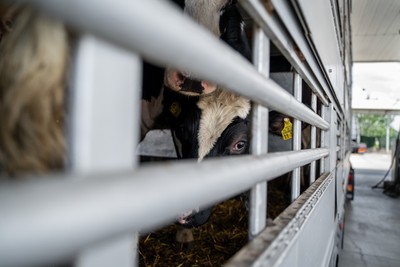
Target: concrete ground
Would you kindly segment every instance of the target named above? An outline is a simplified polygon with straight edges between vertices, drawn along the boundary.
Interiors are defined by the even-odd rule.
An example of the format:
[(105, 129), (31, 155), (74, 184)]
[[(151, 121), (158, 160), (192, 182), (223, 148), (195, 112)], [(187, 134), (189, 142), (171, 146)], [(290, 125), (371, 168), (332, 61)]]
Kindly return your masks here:
[(400, 197), (395, 199), (388, 196), (382, 193), (383, 189), (370, 189), (381, 180), (389, 168), (391, 159), (391, 154), (381, 154), (367, 153), (363, 155), (352, 154), (351, 159), (352, 165), (355, 170), (355, 195), (353, 201), (349, 201), (346, 205), (344, 244), (343, 249), (340, 255), (339, 267), (400, 267)]

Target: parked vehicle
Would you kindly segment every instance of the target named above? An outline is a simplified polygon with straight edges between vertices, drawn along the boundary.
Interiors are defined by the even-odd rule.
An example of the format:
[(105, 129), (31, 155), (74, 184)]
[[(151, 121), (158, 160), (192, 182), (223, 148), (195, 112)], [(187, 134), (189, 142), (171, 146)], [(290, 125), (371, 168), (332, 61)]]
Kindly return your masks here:
[(355, 199), (354, 198), (354, 190), (355, 180), (354, 169), (352, 168), (351, 167), (348, 175), (348, 179), (346, 191), (346, 199), (351, 200)]
[(367, 152), (367, 147), (366, 143), (359, 143), (357, 147), (357, 153), (359, 154), (363, 154)]

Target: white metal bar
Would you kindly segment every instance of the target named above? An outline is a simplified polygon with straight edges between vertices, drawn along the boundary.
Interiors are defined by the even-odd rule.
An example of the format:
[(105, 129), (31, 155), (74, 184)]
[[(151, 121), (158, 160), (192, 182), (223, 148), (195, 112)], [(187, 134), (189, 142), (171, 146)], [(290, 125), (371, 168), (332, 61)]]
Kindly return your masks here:
[[(310, 175), (309, 180), (310, 178), (310, 184), (311, 184), (315, 181), (316, 175), (316, 161), (312, 161), (310, 165)], [(317, 148), (316, 147), (316, 128), (315, 126), (311, 126), (311, 149)], [(317, 98), (316, 94), (312, 93), (311, 98), (311, 107), (312, 109), (316, 114), (317, 110)]]
[[(108, 174), (103, 173), (84, 176), (70, 174), (75, 179), (62, 179), (62, 177), (51, 177), (45, 180), (35, 179), (34, 183), (15, 184), (4, 183), (0, 187), (0, 266), (29, 266), (50, 263), (73, 255), (87, 246), (104, 239), (138, 230), (146, 231), (175, 220), (181, 212), (196, 206), (209, 206), (249, 189), (257, 183), (274, 178), (329, 154), (327, 148), (292, 152), (281, 152), (258, 156), (252, 155), (211, 159), (200, 164), (193, 161), (181, 161), (174, 164), (166, 163), (144, 167), (132, 172)], [(24, 251), (24, 257), (20, 257), (20, 251)]]
[(79, 255), (78, 259), (74, 266), (94, 266), (92, 267), (101, 266), (109, 267), (116, 266), (137, 266), (137, 259), (135, 259), (136, 255), (138, 234), (125, 234), (121, 236), (111, 238), (111, 239), (88, 248), (83, 250)]
[(136, 164), (134, 157), (135, 146), (139, 139), (139, 133), (138, 128), (140, 116), (141, 69), (140, 59), (135, 55), (90, 36), (85, 36), (79, 41), (72, 84), (72, 114), (70, 140), (71, 147), (70, 156), (70, 166), (73, 171), (80, 172), (126, 169), (132, 169)]
[[(263, 29), (271, 40), (280, 50), (286, 58), (303, 78), (314, 92), (316, 93), (324, 104), (328, 104), (328, 100), (326, 99), (325, 95), (321, 90), (318, 81), (314, 78), (314, 74), (310, 71), (308, 66), (300, 60), (295, 48), (295, 43), (289, 36), (286, 30), (281, 24), (276, 16), (267, 12), (261, 2), (257, 0), (238, 0), (246, 10)], [(311, 60), (309, 64), (313, 63)], [(312, 59), (308, 58), (306, 59), (310, 60)]]
[[(301, 150), (301, 132), (302, 130), (301, 123), (298, 119), (294, 119), (293, 126), (293, 150), (296, 151)], [(291, 200), (294, 201), (300, 194), (300, 174), (301, 170), (299, 166), (298, 168), (294, 169), (292, 175), (292, 181)], [(300, 75), (296, 72), (294, 74), (293, 89), (295, 99), (300, 102), (302, 101), (302, 79)]]
[[(322, 130), (320, 132), (321, 137), (320, 135), (320, 139), (321, 138), (320, 142), (320, 147), (322, 148), (326, 147), (326, 141), (325, 139), (326, 131)], [(327, 171), (326, 167), (325, 166), (325, 159), (320, 159), (320, 174), (322, 174)], [(326, 119), (326, 109), (329, 108), (321, 104), (321, 117), (325, 119)]]
[(261, 182), (252, 187), (250, 193), (250, 203), (249, 226), (249, 239), (251, 240), (255, 238), (266, 226), (267, 210), (267, 182)]
[[(265, 228), (267, 215), (267, 182), (264, 181), (251, 188), (250, 195), (249, 231), (249, 239), (252, 239)], [(253, 119), (252, 120), (252, 126), (251, 151), (253, 155), (259, 155), (267, 153), (268, 147), (268, 109), (258, 104), (254, 104), (252, 108)], [(266, 77), (269, 77), (269, 40), (259, 27), (254, 27), (254, 34), (253, 61), (258, 71)]]
[(326, 108), (327, 110), (326, 114), (325, 114), (328, 119), (330, 123), (330, 128), (325, 134), (325, 144), (329, 149), (329, 157), (325, 158), (325, 171), (330, 172), (334, 170), (336, 166), (337, 150), (338, 149), (337, 144), (337, 138), (336, 134), (337, 128), (337, 119), (336, 112), (332, 104)]
[(196, 24), (166, 1), (156, 0), (129, 0), (100, 1), (92, 0), (81, 1), (77, 0), (64, 1), (30, 0), (17, 0), (21, 2), (30, 2), (45, 11), (60, 18), (82, 31), (87, 31), (106, 39), (111, 40), (116, 44), (131, 49), (150, 61), (184, 70), (194, 74), (199, 78), (209, 80), (265, 106), (324, 129), (328, 129), (329, 125), (306, 106), (296, 100), (273, 81), (259, 74), (249, 62), (236, 52), (203, 28)]
[[(71, 122), (70, 163), (72, 172), (93, 172), (110, 171), (122, 169), (133, 169), (137, 164), (134, 155), (135, 147), (138, 140), (139, 127), (141, 76), (141, 63), (139, 58), (131, 53), (97, 39), (89, 35), (83, 35), (78, 40), (72, 85), (72, 98), (71, 105), (72, 115)], [(95, 245), (80, 253), (75, 266), (81, 267), (124, 266), (128, 267), (136, 265), (136, 255), (134, 247), (135, 234), (110, 239), (105, 243)]]

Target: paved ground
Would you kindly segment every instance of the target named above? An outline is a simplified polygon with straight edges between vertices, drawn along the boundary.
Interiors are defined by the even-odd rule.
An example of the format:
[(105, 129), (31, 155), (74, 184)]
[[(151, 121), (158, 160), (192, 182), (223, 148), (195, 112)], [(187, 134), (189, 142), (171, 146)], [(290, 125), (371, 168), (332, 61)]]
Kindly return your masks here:
[(339, 267), (400, 267), (400, 198), (394, 199), (389, 197), (382, 193), (383, 189), (371, 189), (372, 186), (379, 182), (389, 168), (391, 154), (379, 154), (367, 153), (363, 155), (351, 155), (351, 161), (355, 171), (355, 195), (354, 200), (346, 203), (346, 215), (344, 245), (340, 258)]

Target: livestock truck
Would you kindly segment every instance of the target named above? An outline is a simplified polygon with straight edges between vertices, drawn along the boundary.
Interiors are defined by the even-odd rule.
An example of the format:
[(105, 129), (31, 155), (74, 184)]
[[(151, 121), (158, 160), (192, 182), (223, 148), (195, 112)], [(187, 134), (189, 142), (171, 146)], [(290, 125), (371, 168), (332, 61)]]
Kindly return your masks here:
[[(166, 0), (60, 1), (28, 0), (15, 2), (27, 3), (45, 14), (60, 19), (75, 33), (71, 56), (67, 166), (63, 172), (31, 177), (28, 181), (7, 180), (0, 185), (0, 266), (37, 266), (71, 262), (78, 266), (137, 266), (139, 261), (137, 242), (142, 233), (149, 233), (174, 222), (177, 214), (195, 207), (208, 207), (249, 191), (246, 213), (249, 240), (222, 264), (227, 266), (337, 266), (343, 237), (345, 196), (350, 166), (349, 162), (351, 133), (351, 1), (339, 0), (238, 0), (246, 34), (251, 39), (252, 59), (251, 64)], [(141, 65), (142, 59), (162, 67), (172, 66), (213, 82), (252, 101), (251, 138), (250, 155), (211, 158), (199, 163), (195, 160), (156, 162), (141, 164), (136, 150), (140, 125)], [(289, 203), (267, 226), (267, 187), (278, 177), (289, 173)], [(272, 110), (293, 119), (292, 138), (284, 142), (268, 133), (268, 117)], [(151, 154), (170, 158), (170, 150)], [(164, 258), (158, 258), (154, 266), (166, 266)]]

